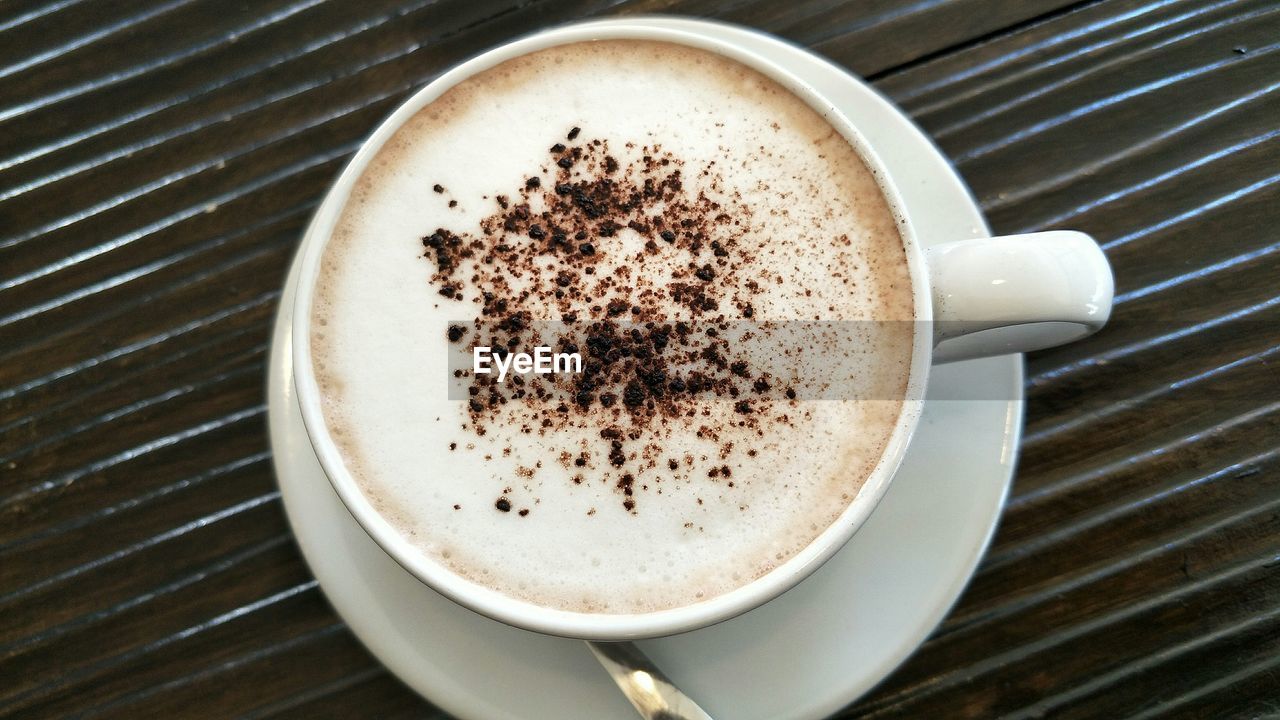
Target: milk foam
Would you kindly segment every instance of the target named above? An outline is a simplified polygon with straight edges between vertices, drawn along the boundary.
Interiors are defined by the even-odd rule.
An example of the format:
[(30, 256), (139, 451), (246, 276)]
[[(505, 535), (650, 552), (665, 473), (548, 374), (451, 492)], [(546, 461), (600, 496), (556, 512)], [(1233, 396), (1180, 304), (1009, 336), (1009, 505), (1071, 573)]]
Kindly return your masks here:
[[(327, 425), (368, 499), (423, 553), (475, 582), (535, 603), (560, 609), (607, 613), (646, 612), (695, 603), (738, 588), (793, 556), (839, 517), (878, 461), (902, 408), (911, 358), (912, 293), (897, 225), (873, 177), (844, 139), (807, 105), (770, 80), (737, 63), (705, 52), (664, 43), (609, 41), (553, 48), (506, 63), (465, 81), (420, 112), (387, 142), (357, 184), (324, 257), (313, 313), (313, 356)], [(478, 434), (464, 403), (446, 398), (449, 323), (475, 316), (476, 304), (442, 297), (421, 240), (440, 226), (478, 235), (498, 196), (523, 185), (531, 173), (555, 173), (548, 145), (564, 143), (572, 126), (586, 138), (605, 138), (623, 162), (636, 161), (655, 146), (684, 162), (686, 193), (700, 191), (753, 208), (745, 222), (758, 266), (755, 320), (891, 320), (873, 347), (849, 348), (861, 374), (876, 384), (875, 401), (783, 401), (756, 428), (744, 427), (731, 402), (709, 401), (692, 417), (666, 418), (636, 429), (659, 450), (640, 451), (621, 469), (596, 456), (586, 468), (562, 460), (600, 442), (604, 410), (585, 411), (551, 432), (520, 426), (514, 409)], [(663, 278), (682, 261), (652, 254), (636, 265), (646, 239), (627, 229), (601, 241), (600, 276), (636, 266), (648, 277)], [(617, 479), (623, 470), (633, 474), (637, 505), (633, 512), (621, 505)], [(723, 185), (713, 191), (696, 169), (716, 168)], [(498, 496), (510, 501), (510, 513), (494, 508)]]

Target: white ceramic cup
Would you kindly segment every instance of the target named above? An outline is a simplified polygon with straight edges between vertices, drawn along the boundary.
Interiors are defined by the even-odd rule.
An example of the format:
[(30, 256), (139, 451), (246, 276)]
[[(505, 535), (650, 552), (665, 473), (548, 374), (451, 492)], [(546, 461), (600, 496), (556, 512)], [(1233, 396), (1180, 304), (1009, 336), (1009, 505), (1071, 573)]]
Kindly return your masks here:
[[(340, 499), (372, 538), (404, 568), (432, 588), (468, 608), (513, 626), (555, 635), (594, 640), (620, 640), (676, 634), (722, 621), (769, 601), (802, 580), (840, 549), (870, 515), (900, 464), (920, 415), (930, 363), (1036, 350), (1084, 337), (1104, 326), (1111, 308), (1114, 281), (1104, 255), (1092, 239), (1079, 232), (1059, 231), (995, 238), (963, 240), (922, 249), (903, 210), (901, 199), (874, 150), (831, 102), (799, 79), (752, 52), (690, 32), (655, 27), (638, 20), (632, 25), (597, 26), (589, 23), (556, 28), (503, 45), (455, 67), (412, 96), (375, 130), (338, 178), (314, 216), (303, 243), (292, 330), (296, 393), (307, 432), (322, 466)], [(904, 409), (877, 466), (837, 520), (790, 560), (740, 588), (695, 604), (644, 614), (580, 613), (554, 609), (515, 599), (462, 578), (417, 550), (377, 512), (352, 478), (325, 425), (310, 349), (311, 309), (321, 257), (353, 185), (383, 144), (417, 112), (460, 81), (507, 60), (555, 45), (603, 39), (632, 39), (670, 42), (714, 52), (756, 69), (806, 101), (849, 141), (872, 171), (899, 221), (911, 276), (916, 320), (912, 362)]]

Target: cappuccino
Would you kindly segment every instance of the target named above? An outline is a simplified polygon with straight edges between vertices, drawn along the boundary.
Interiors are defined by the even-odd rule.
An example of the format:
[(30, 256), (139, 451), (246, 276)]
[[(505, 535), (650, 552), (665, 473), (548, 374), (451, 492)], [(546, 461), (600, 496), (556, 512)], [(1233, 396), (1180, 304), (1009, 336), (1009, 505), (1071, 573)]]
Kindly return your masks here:
[[(879, 461), (903, 409), (912, 359), (913, 291), (898, 223), (871, 172), (840, 133), (795, 94), (740, 63), (706, 51), (668, 43), (621, 40), (562, 45), (517, 58), (468, 78), (419, 111), (380, 148), (356, 184), (324, 252), (312, 311), (312, 354), (326, 427), (370, 504), (425, 556), (473, 582), (538, 605), (580, 613), (645, 613), (693, 604), (742, 587), (794, 556), (837, 520)], [(540, 354), (579, 358), (563, 372), (478, 372), (480, 348), (494, 368), (533, 366)], [(838, 383), (815, 366), (838, 356)]]

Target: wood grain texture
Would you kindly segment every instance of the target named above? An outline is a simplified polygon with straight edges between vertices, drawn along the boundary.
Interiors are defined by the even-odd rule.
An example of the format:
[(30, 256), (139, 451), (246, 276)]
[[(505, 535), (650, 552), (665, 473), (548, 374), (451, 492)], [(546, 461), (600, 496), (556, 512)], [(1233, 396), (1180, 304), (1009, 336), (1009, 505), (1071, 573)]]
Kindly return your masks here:
[(926, 645), (875, 691), (841, 715), (849, 718), (946, 717), (1259, 717), (1280, 714), (1280, 113), (1280, 8), (1268, 0), (870, 0), (862, 2), (735, 0), (403, 1), (12, 0), (0, 6), (0, 717), (441, 717), (373, 661), (326, 605), (292, 542), (271, 471), (262, 391), (268, 332), (286, 266), (311, 210), (364, 135), (408, 93), (467, 55), (540, 27), (594, 15), (666, 12), (715, 17), (762, 28), (814, 48), (873, 81), (917, 119), (959, 167), (1000, 233), (1075, 226), (1100, 238), (1118, 274), (1114, 324), (1091, 340), (1028, 358), (1028, 418), (1021, 467), (994, 546), (961, 601)]

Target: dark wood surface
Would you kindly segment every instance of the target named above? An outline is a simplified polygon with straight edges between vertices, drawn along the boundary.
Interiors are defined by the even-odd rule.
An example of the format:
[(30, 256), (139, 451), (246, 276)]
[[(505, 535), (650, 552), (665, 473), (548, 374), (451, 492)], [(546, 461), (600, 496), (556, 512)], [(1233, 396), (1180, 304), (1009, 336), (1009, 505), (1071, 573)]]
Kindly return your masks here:
[(272, 473), (265, 429), (264, 372), (269, 327), (287, 265), (310, 211), (364, 135), (410, 91), (474, 52), (543, 26), (595, 15), (664, 12), (709, 16), (759, 27), (812, 47), (872, 81), (927, 129), (959, 167), (999, 232), (1075, 226), (1101, 239), (1118, 275), (1114, 325), (1088, 342), (1028, 357), (1027, 427), (1019, 472), (995, 543), (959, 604), (923, 648), (871, 694), (843, 712), (848, 717), (1256, 718), (1280, 714), (1280, 9), (1273, 0), (871, 0), (838, 4), (824, 0), (329, 1), (299, 0), (10, 0), (0, 3), (0, 717), (143, 717), (368, 718), (439, 717), (439, 713), (387, 674), (328, 608), (292, 541)]

